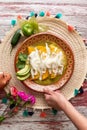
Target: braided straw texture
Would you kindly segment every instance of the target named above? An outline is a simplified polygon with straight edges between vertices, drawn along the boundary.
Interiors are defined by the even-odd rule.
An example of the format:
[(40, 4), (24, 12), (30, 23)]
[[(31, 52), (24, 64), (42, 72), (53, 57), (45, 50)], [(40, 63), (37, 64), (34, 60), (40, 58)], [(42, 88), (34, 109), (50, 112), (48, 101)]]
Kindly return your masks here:
[[(68, 43), (72, 50), (74, 55), (74, 70), (72, 75), (70, 79), (61, 89), (61, 91), (68, 100), (73, 97), (74, 97), (74, 91), (75, 89), (79, 89), (81, 86), (85, 77), (87, 70), (87, 64), (86, 49), (83, 41), (81, 37), (76, 31), (70, 32), (69, 32), (67, 28), (68, 28), (67, 24), (59, 19), (44, 17), (42, 18), (37, 18), (39, 24), (45, 25), (49, 27), (48, 32), (50, 32), (57, 35), (58, 36)], [(8, 93), (10, 85), (11, 86), (17, 86), (18, 91), (19, 90), (22, 90), (26, 92), (32, 93), (36, 97), (36, 101), (35, 105), (28, 107), (33, 107), (35, 109), (46, 109), (50, 108), (47, 104), (45, 100), (44, 99), (44, 94), (39, 92), (34, 92), (36, 91), (31, 90), (23, 85), (19, 80), (18, 81), (15, 74), (14, 63), (14, 58), (18, 48), (19, 48), (21, 43), (18, 44), (13, 50), (11, 54), (10, 55), (11, 46), (10, 41), (11, 43), (11, 39), (15, 32), (19, 27), (18, 25), (14, 27), (6, 34), (3, 41), (0, 45), (0, 71), (9, 72), (12, 76), (12, 78), (10, 82), (6, 87), (5, 89)], [(19, 41), (21, 42), (26, 38), (23, 38)]]

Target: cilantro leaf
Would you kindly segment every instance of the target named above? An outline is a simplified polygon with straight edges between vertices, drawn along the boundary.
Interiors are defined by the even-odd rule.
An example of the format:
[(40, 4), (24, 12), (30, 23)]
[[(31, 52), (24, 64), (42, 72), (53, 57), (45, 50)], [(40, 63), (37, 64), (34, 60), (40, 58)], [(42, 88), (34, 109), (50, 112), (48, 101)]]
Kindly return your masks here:
[(21, 69), (25, 67), (25, 62), (18, 61), (16, 64), (16, 67), (19, 69)]
[(20, 53), (18, 57), (18, 60), (23, 61), (25, 62), (27, 59), (28, 55), (26, 54)]
[(18, 62), (16, 63), (16, 67), (19, 69), (23, 69), (25, 66), (28, 55), (26, 54), (20, 53), (18, 57)]

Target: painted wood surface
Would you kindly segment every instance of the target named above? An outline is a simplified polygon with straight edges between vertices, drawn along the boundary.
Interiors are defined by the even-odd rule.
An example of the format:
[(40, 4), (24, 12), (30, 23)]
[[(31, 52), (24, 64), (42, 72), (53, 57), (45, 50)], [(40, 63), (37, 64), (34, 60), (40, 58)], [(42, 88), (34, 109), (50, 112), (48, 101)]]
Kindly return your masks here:
[[(71, 24), (74, 26), (76, 26), (78, 31), (82, 34), (83, 38), (87, 39), (87, 0), (77, 0), (79, 1), (74, 0), (70, 1), (71, 0), (61, 0), (63, 1), (52, 0), (48, 1), (48, 0), (41, 1), (43, 0), (32, 0), (34, 1), (29, 0), (25, 0), (25, 3), (23, 0), (19, 1), (15, 0), (16, 1), (11, 0), (10, 0), (7, 2), (6, 2), (7, 0), (4, 2), (1, 0), (0, 1), (0, 39), (4, 39), (2, 38), (6, 35), (5, 34), (11, 27), (10, 25), (11, 19), (16, 19), (17, 15), (21, 15), (24, 17), (28, 16), (28, 15), (30, 11), (34, 11), (37, 13), (39, 13), (41, 11), (47, 11), (47, 10), (51, 12), (51, 14), (55, 15), (60, 12), (63, 14), (63, 18), (62, 19)], [(39, 109), (38, 111), (35, 111), (35, 113), (32, 117), (28, 117), (24, 118), (22, 115), (22, 111), (21, 111), (16, 115), (12, 118), (5, 120), (0, 126), (0, 130), (36, 130), (76, 130), (75, 126), (72, 123), (62, 111), (59, 111), (57, 115), (55, 117), (50, 110), (46, 110), (47, 116), (46, 118), (41, 118), (39, 117), (40, 113)], [(84, 93), (79, 95), (71, 100), (70, 102), (74, 105), (77, 110), (87, 117), (87, 81), (85, 81), (85, 83), (83, 85)], [(0, 113), (2, 113), (5, 107), (4, 105), (0, 103)], [(5, 95), (3, 90), (0, 93), (0, 98), (1, 98)], [(9, 2), (11, 1), (11, 3)]]

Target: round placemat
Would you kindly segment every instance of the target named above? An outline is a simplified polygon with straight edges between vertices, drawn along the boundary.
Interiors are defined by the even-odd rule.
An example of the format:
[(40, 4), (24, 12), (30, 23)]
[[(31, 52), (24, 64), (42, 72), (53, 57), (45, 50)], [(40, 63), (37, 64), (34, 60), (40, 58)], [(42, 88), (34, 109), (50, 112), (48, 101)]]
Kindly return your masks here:
[[(68, 100), (73, 97), (74, 97), (74, 91), (75, 89), (79, 89), (81, 86), (85, 77), (87, 69), (87, 64), (86, 49), (83, 41), (81, 37), (75, 30), (71, 32), (69, 31), (68, 30), (68, 25), (64, 22), (59, 19), (48, 17), (43, 17), (37, 19), (39, 23), (40, 24), (45, 25), (49, 27), (47, 31), (55, 34), (61, 38), (68, 43), (72, 50), (74, 55), (74, 70), (72, 75), (70, 79), (61, 89), (61, 91)], [(43, 93), (35, 92), (26, 87), (18, 80), (17, 79), (15, 74), (14, 63), (14, 59), (17, 49), (18, 49), (25, 38), (21, 38), (21, 39), (18, 44), (13, 50), (11, 54), (10, 55), (11, 46), (10, 41), (11, 43), (11, 39), (15, 32), (19, 27), (18, 25), (14, 27), (6, 34), (3, 41), (0, 45), (0, 71), (4, 71), (9, 72), (12, 76), (12, 78), (10, 82), (6, 87), (5, 89), (7, 93), (9, 91), (9, 87), (13, 86), (17, 87), (18, 90), (22, 90), (28, 93), (28, 92), (32, 94), (36, 97), (36, 101), (35, 105), (29, 107), (33, 107), (35, 109), (46, 109), (50, 108), (47, 104), (45, 100), (44, 99), (44, 95)]]

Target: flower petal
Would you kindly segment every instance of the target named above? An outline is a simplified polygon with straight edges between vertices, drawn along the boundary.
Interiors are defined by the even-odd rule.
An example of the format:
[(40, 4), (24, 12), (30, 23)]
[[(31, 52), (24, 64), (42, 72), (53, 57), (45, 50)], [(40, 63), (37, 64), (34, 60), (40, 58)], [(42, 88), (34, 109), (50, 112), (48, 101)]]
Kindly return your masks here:
[(15, 88), (14, 86), (10, 88), (11, 95), (13, 96), (17, 96), (18, 90), (17, 91), (16, 86)]

